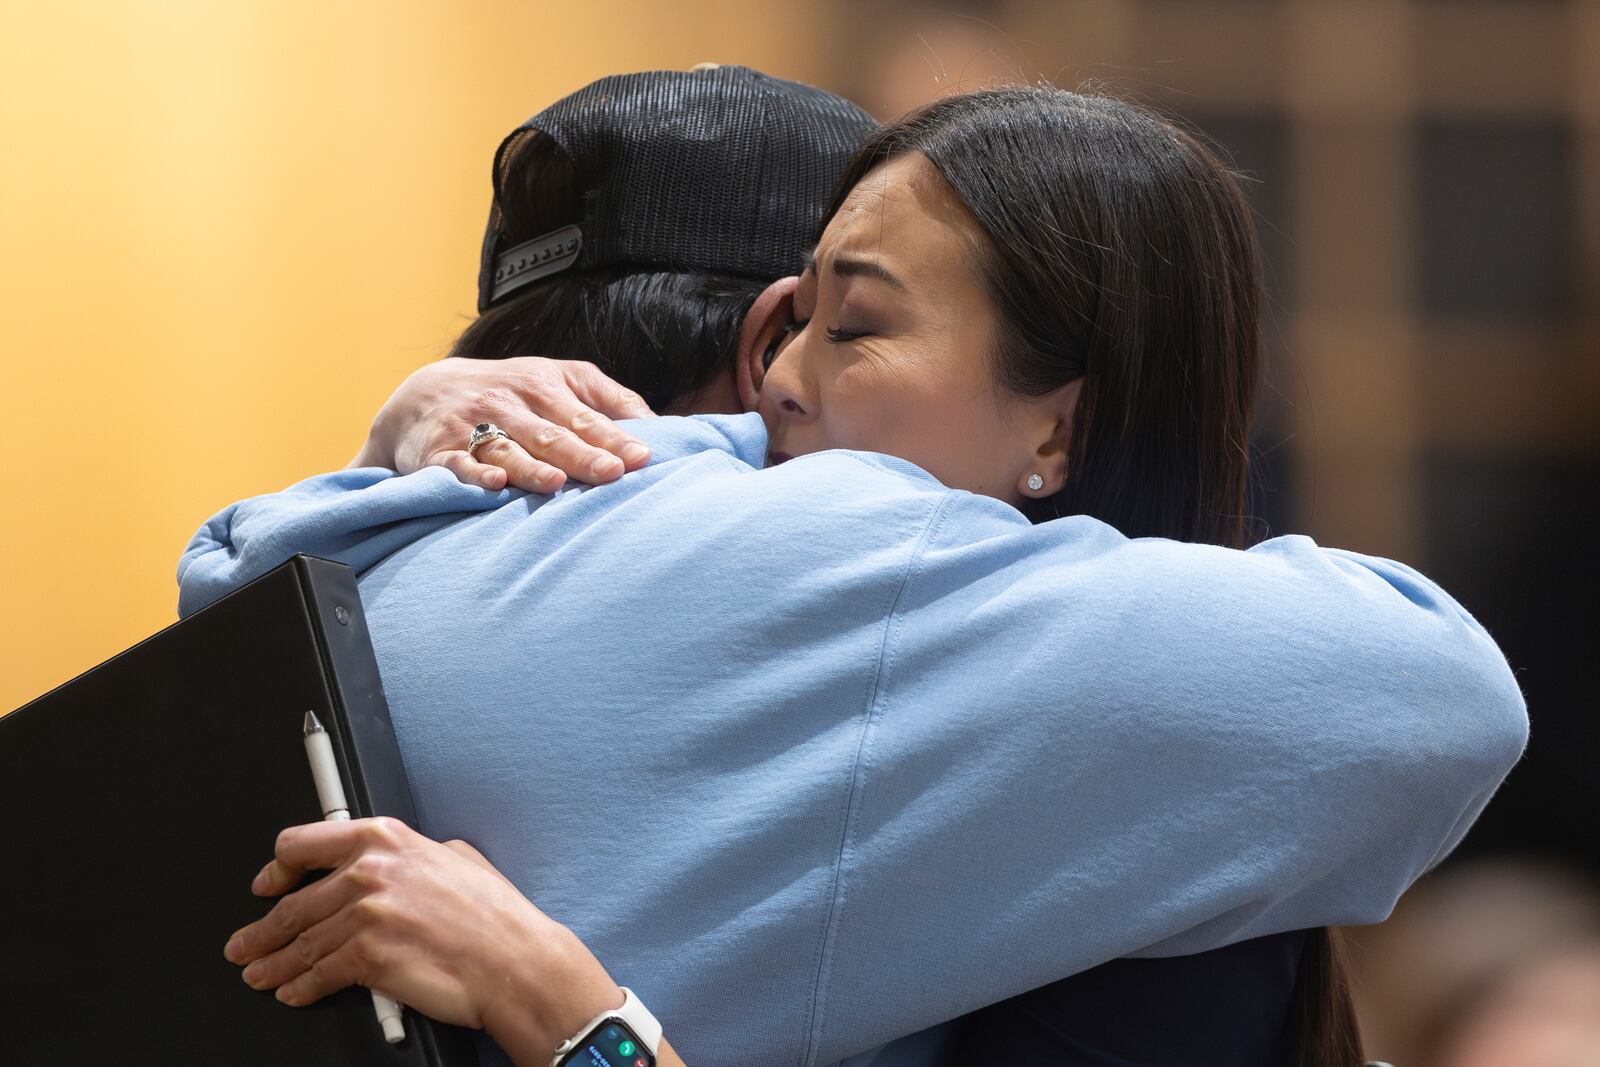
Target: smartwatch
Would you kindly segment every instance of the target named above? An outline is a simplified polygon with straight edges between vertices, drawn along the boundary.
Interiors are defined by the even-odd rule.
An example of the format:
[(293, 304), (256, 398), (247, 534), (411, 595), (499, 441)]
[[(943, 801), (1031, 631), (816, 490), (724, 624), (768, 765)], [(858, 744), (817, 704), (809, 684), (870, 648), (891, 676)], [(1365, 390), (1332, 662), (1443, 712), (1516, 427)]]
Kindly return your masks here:
[(602, 1012), (556, 1049), (551, 1067), (655, 1067), (662, 1031), (661, 1025), (630, 989), (621, 987), (626, 999), (621, 1007)]

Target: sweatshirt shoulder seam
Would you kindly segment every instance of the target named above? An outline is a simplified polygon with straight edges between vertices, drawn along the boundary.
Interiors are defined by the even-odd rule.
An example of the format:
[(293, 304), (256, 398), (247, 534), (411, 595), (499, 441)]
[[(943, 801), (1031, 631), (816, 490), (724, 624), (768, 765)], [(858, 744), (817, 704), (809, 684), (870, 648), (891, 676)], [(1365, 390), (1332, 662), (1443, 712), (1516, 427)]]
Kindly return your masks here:
[(894, 643), (906, 591), (917, 572), (934, 531), (940, 526), (956, 494), (947, 488), (930, 509), (906, 562), (885, 614), (883, 631), (862, 718), (847, 796), (839, 846), (833, 862), (833, 879), (827, 913), (817, 955), (812, 995), (807, 1013), (805, 1050), (801, 1060), (802, 1067), (815, 1067), (826, 1004), (828, 968), (836, 939), (838, 919), (844, 900), (844, 867), (851, 849), (854, 827), (859, 810), (876, 722), (880, 719), (888, 675), (892, 666)]

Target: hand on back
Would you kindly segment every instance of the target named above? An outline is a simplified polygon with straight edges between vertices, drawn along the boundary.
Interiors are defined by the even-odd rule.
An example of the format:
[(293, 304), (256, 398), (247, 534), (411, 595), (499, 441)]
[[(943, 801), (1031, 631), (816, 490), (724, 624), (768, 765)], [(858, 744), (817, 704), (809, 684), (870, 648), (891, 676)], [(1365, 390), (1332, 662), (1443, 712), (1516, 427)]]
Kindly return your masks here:
[[(608, 482), (648, 462), (649, 448), (617, 427), (612, 420), (654, 415), (640, 396), (607, 377), (593, 363), (537, 357), (517, 357), (498, 360), (451, 358), (433, 362), (412, 373), (390, 397), (373, 421), (366, 444), (350, 466), (385, 466), (404, 475), (434, 464), (450, 469), (463, 483), (494, 489), (509, 487), (539, 493), (555, 492), (569, 477), (593, 484)], [(466, 449), (475, 426), (490, 422), (510, 435), (484, 442), (470, 456)]]

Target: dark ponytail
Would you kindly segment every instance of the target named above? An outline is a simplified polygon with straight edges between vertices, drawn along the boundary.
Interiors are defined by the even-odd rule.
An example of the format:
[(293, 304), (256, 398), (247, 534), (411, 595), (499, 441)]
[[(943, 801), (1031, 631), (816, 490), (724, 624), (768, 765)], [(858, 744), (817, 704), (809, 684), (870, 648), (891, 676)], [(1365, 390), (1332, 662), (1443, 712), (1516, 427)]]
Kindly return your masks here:
[[(1070, 514), (1092, 515), (1131, 537), (1149, 536), (1246, 548), (1250, 429), (1262, 370), (1261, 266), (1252, 215), (1235, 176), (1196, 138), (1145, 109), (1124, 102), (1047, 88), (1020, 86), (945, 97), (879, 129), (847, 166), (827, 217), (835, 214), (852, 188), (878, 163), (907, 152), (919, 152), (931, 162), (980, 224), (988, 244), (977, 265), (1000, 322), (992, 369), (1000, 386), (1021, 397), (1041, 397), (1081, 377), (1084, 381), (1069, 447), (1067, 480), (1058, 494), (1029, 504), (1034, 522)], [(1333, 934), (1326, 930), (1310, 931), (1298, 979), (1302, 1067), (1360, 1067), (1360, 1039)]]
[(1362, 1067), (1364, 1054), (1344, 957), (1344, 941), (1338, 930), (1324, 927), (1309, 931), (1298, 972), (1294, 999), (1299, 1023), (1298, 1058), (1294, 1067)]

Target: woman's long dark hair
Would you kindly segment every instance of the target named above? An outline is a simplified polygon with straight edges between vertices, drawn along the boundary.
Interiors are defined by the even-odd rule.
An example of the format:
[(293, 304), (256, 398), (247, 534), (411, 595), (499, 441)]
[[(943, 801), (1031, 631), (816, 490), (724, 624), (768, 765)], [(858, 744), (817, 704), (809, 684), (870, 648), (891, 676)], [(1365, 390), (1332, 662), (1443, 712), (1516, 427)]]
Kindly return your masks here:
[[(947, 96), (879, 129), (851, 160), (826, 216), (832, 218), (856, 184), (877, 164), (906, 152), (919, 152), (931, 162), (974, 217), (988, 240), (975, 265), (998, 312), (993, 371), (999, 386), (1021, 397), (1041, 397), (1081, 377), (1083, 385), (1068, 447), (1067, 479), (1059, 493), (1028, 505), (1034, 522), (1074, 513), (1094, 516), (1131, 537), (1150, 536), (1247, 548), (1250, 429), (1262, 370), (1261, 263), (1252, 214), (1234, 174), (1197, 138), (1146, 109), (1120, 101), (1048, 88), (1019, 86)], [(1311, 931), (1298, 979), (1301, 1067), (1360, 1067), (1360, 1039), (1333, 933)]]

